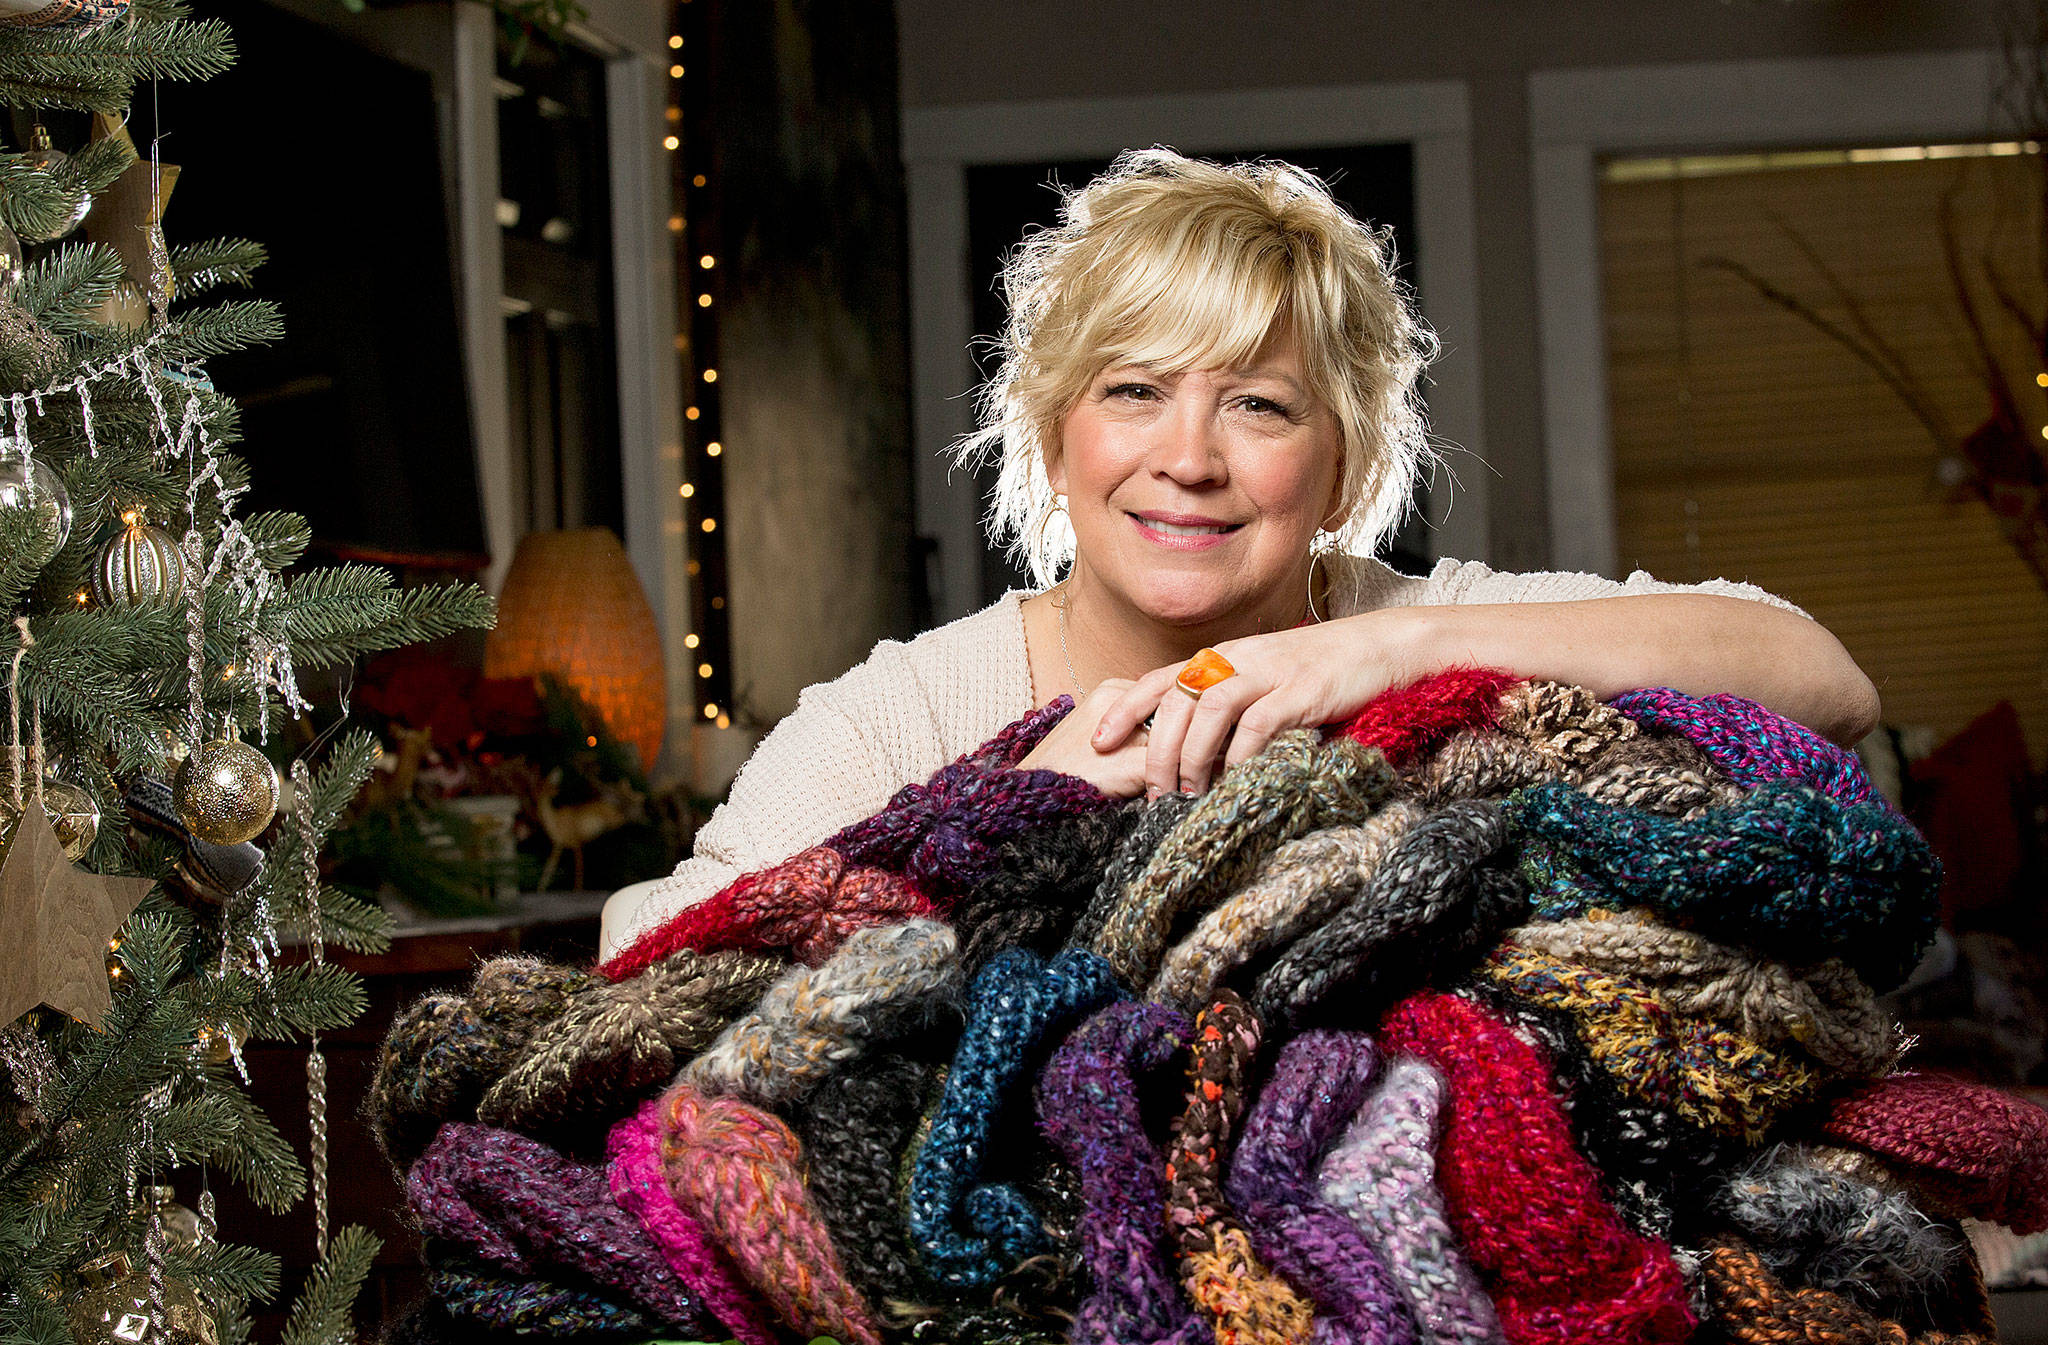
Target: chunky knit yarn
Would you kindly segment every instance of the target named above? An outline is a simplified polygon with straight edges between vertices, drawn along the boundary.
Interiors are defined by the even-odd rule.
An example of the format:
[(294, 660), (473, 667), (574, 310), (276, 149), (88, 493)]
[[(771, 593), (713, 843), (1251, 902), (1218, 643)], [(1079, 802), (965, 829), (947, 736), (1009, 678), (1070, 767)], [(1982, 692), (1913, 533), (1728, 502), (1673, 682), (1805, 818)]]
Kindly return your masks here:
[(952, 921), (960, 937), (963, 968), (970, 978), (1001, 950), (1020, 946), (1048, 956), (1065, 943), (1078, 912), (1088, 905), (1108, 862), (1138, 822), (1142, 806), (1136, 803), (1106, 811), (1080, 815), (1016, 838), (999, 847), (991, 873), (961, 899)]
[(1843, 1296), (1884, 1317), (1924, 1324), (1926, 1303), (1943, 1299), (1969, 1250), (1959, 1231), (1932, 1221), (1904, 1197), (1807, 1163), (1798, 1148), (1781, 1146), (1765, 1152), (1744, 1169), (1727, 1177), (1710, 1192), (1709, 1209), (1753, 1248), (1776, 1277), (1793, 1286), (1826, 1290)]
[(1342, 737), (1324, 745), (1312, 729), (1282, 733), (1263, 752), (1228, 771), (1160, 843), (1147, 866), (1110, 911), (1094, 944), (1128, 986), (1148, 983), (1181, 915), (1205, 909), (1237, 886), (1281, 843), (1318, 828), (1363, 821), (1391, 794), (1396, 779), (1381, 756)]
[(1094, 948), (1110, 915), (1120, 904), (1124, 895), (1149, 865), (1164, 838), (1178, 827), (1198, 802), (1197, 795), (1170, 793), (1132, 806), (1136, 812), (1135, 820), (1101, 872), (1095, 891), (1068, 933), (1067, 946)]
[(1684, 738), (1640, 734), (1612, 746), (1590, 765), (1576, 782), (1579, 791), (1597, 802), (1685, 819), (1693, 819), (1710, 808), (1728, 807), (1741, 798), (1743, 790), (1729, 781), (1699, 747)]
[(1359, 894), (1320, 927), (1303, 936), (1260, 978), (1252, 1000), (1263, 1022), (1293, 1024), (1342, 986), (1342, 1011), (1368, 1012), (1417, 987), (1441, 964), (1466, 955), (1525, 914), (1524, 894), (1513, 858), (1506, 819), (1498, 805), (1480, 800), (1454, 803), (1413, 826), (1389, 853)]
[(1604, 975), (1536, 950), (1508, 942), (1495, 949), (1483, 965), (1482, 972), (1519, 997), (1567, 1012), (1590, 1055), (1611, 1073), (1623, 1090), (1713, 1131), (1759, 1144), (1784, 1110), (1812, 1099), (1824, 1077), (1819, 1071), (1789, 1053), (1765, 1046), (1715, 1021), (1677, 1015), (1654, 993), (1629, 978)]
[(1818, 1288), (1788, 1288), (1753, 1249), (1736, 1237), (1714, 1238), (1701, 1262), (1701, 1280), (1708, 1307), (1707, 1321), (1718, 1337), (1743, 1345), (1995, 1345), (1996, 1334), (1939, 1331), (1911, 1334), (1898, 1322), (1880, 1318), (1845, 1297)]
[(516, 1272), (531, 1273), (540, 1265), (559, 1266), (615, 1292), (661, 1320), (690, 1332), (712, 1329), (712, 1319), (692, 1290), (674, 1276), (642, 1228), (613, 1203), (603, 1173), (573, 1162), (536, 1141), (509, 1131), (459, 1122), (445, 1124), (406, 1176), (407, 1200), (426, 1233), (468, 1246), (486, 1261)]
[(920, 1109), (939, 1067), (891, 1051), (872, 1056), (827, 1080), (812, 1096), (796, 1121), (808, 1164), (810, 1195), (854, 1283), (873, 1304), (910, 1293), (915, 1274), (901, 1205), (896, 1199), (896, 1173), (919, 1121)]
[(832, 1241), (806, 1194), (803, 1157), (795, 1134), (780, 1119), (736, 1097), (708, 1096), (687, 1083), (677, 1085), (659, 1100), (665, 1172), (676, 1203), (700, 1225), (711, 1231), (740, 1273), (788, 1326), (807, 1335), (828, 1335), (845, 1345), (880, 1345), (867, 1305), (847, 1280)]
[(637, 977), (656, 962), (681, 950), (783, 952), (808, 966), (821, 965), (855, 929), (938, 914), (938, 908), (922, 891), (899, 875), (875, 868), (850, 865), (842, 854), (826, 846), (815, 846), (766, 869), (744, 875), (705, 901), (684, 908), (664, 922), (650, 928), (600, 968), (614, 982)]
[(1669, 688), (1649, 688), (1624, 693), (1611, 701), (1614, 708), (1640, 723), (1683, 736), (1701, 747), (1733, 782), (1747, 787), (1775, 781), (1791, 781), (1808, 785), (1842, 804), (1852, 805), (1879, 798), (1855, 753), (1826, 741), (1817, 734), (1755, 702), (1723, 693), (1696, 698)]
[(1426, 991), (1394, 1007), (1383, 1020), (1380, 1042), (1385, 1050), (1418, 1056), (1436, 1069), (1445, 1082), (1445, 1134), (1438, 1156), (1439, 1183), (1451, 1225), (1494, 1301), (1505, 1337), (1514, 1345), (1590, 1345), (1687, 1341), (1693, 1325), (1685, 1285), (1668, 1247), (1628, 1230), (1601, 1193), (1598, 1175), (1576, 1148), (1544, 1054), (1496, 1017), (1464, 999)]
[(1724, 933), (1781, 956), (1843, 958), (1877, 989), (1892, 985), (1909, 969), (1934, 930), (1939, 867), (1924, 839), (1887, 806), (1875, 802), (1844, 806), (1805, 786), (1766, 783), (1732, 806), (1687, 822), (1597, 803), (1565, 786), (1551, 783), (1518, 793), (1506, 805), (1510, 819), (1528, 841), (1525, 857), (1533, 875), (1538, 916), (1563, 919), (1595, 906), (1642, 906), (1709, 933)]
[(734, 952), (703, 954), (683, 950), (662, 959), (628, 982), (595, 981), (572, 995), (560, 1015), (537, 1025), (530, 1039), (483, 1096), (476, 1113), (483, 1122), (549, 1138), (591, 1118), (611, 1118), (671, 1080), (680, 1064), (705, 1047), (739, 1013), (758, 999), (784, 966), (777, 958)]
[(1358, 744), (1380, 751), (1388, 762), (1403, 767), (1459, 733), (1491, 727), (1499, 720), (1502, 694), (1519, 681), (1511, 675), (1488, 669), (1460, 668), (1446, 670), (1404, 687), (1387, 691), (1366, 706), (1339, 731)]
[(405, 1167), (426, 1147), (442, 1121), (473, 1119), (478, 1100), (541, 1025), (559, 1015), (570, 998), (590, 981), (589, 973), (527, 957), (506, 957), (484, 962), (466, 993), (434, 993), (398, 1012), (381, 1046), (363, 1109), (382, 1151), (395, 1166)]
[(1168, 949), (1146, 997), (1189, 1010), (1207, 1002), (1229, 973), (1314, 928), (1354, 898), (1377, 871), (1389, 851), (1424, 816), (1421, 808), (1406, 800), (1394, 800), (1359, 825), (1330, 827), (1288, 842), (1277, 849), (1251, 881), (1203, 916), (1186, 937)]
[(1901, 1050), (1897, 1033), (1872, 991), (1846, 964), (1834, 958), (1796, 968), (1744, 948), (1656, 922), (1646, 911), (1593, 909), (1581, 918), (1525, 925), (1507, 935), (1511, 942), (1606, 974), (1623, 977), (1652, 991), (1674, 1014), (1721, 1020), (1747, 1037), (1764, 1043), (1795, 1045), (1827, 1070), (1855, 1077), (1878, 1077), (1888, 1072)]
[(1631, 719), (1603, 703), (1587, 688), (1550, 681), (1528, 681), (1503, 691), (1498, 726), (1501, 732), (1525, 742), (1554, 764), (1555, 775), (1574, 781), (1611, 749), (1638, 736), (1638, 725)]
[(775, 1329), (762, 1308), (709, 1230), (677, 1205), (669, 1190), (663, 1163), (662, 1099), (654, 1098), (612, 1127), (607, 1140), (607, 1180), (614, 1204), (635, 1217), (675, 1275), (694, 1292), (732, 1335), (745, 1345), (776, 1345)]
[(958, 979), (957, 943), (951, 928), (933, 921), (915, 920), (896, 925), (872, 927), (855, 932), (829, 962), (818, 968), (796, 967), (773, 984), (752, 1012), (734, 1022), (683, 1070), (682, 1080), (706, 1092), (731, 1092), (770, 1106), (797, 1102), (828, 1074), (864, 1052), (870, 1039), (907, 1017), (928, 1011), (956, 991)]
[(1252, 1249), (1250, 1233), (1227, 1205), (1222, 1188), (1223, 1165), (1248, 1097), (1249, 1074), (1259, 1050), (1260, 1024), (1239, 996), (1225, 989), (1195, 1019), (1187, 1072), (1189, 1087), (1184, 1111), (1175, 1119), (1165, 1164), (1167, 1226), (1187, 1293), (1201, 1311), (1213, 1318), (1216, 1345), (1307, 1345), (1314, 1315), (1310, 1303), (1266, 1266)]
[(505, 1332), (529, 1339), (615, 1338), (644, 1339), (658, 1329), (656, 1323), (637, 1310), (588, 1291), (562, 1286), (545, 1279), (513, 1277), (474, 1262), (447, 1262), (428, 1266), (428, 1284), (439, 1313), (419, 1314), (403, 1328), (386, 1336), (395, 1345), (400, 1340), (475, 1342), (480, 1331)]
[(1387, 1269), (1413, 1317), (1421, 1345), (1495, 1345), (1503, 1340), (1498, 1316), (1458, 1245), (1434, 1179), (1444, 1089), (1440, 1076), (1421, 1060), (1404, 1056), (1393, 1061), (1346, 1131), (1323, 1160), (1316, 1177), (1322, 1199), (1351, 1219)]
[(987, 1284), (1046, 1245), (1039, 1212), (1014, 1184), (982, 1182), (991, 1140), (1004, 1111), (1057, 1036), (1085, 1015), (1121, 994), (1106, 962), (1085, 950), (1067, 948), (1048, 962), (1021, 948), (998, 955), (974, 980), (967, 997), (965, 1026), (945, 1084), (944, 1098), (915, 1161), (908, 1197), (909, 1231), (928, 1275), (941, 1283), (958, 1286)]
[(1299, 1035), (1284, 1046), (1248, 1120), (1229, 1169), (1225, 1190), (1240, 1210), (1259, 1254), (1313, 1298), (1319, 1313), (1317, 1340), (1375, 1345), (1411, 1345), (1417, 1338), (1414, 1324), (1386, 1265), (1350, 1218), (1323, 1200), (1314, 1175), (1322, 1156), (1359, 1107), (1379, 1065), (1379, 1054), (1363, 1034), (1314, 1031)]
[(1959, 1208), (1978, 1219), (2003, 1224), (2025, 1235), (2048, 1229), (2048, 1111), (1992, 1087), (1934, 1075), (1906, 1073), (1867, 1085), (1834, 1100), (1820, 1129), (1824, 1136), (1876, 1156), (1894, 1173), (1944, 1204)]
[(1162, 1157), (1145, 1131), (1138, 1104), (1137, 1077), (1166, 1064), (1187, 1046), (1192, 1029), (1184, 1015), (1154, 1003), (1124, 1003), (1103, 1010), (1074, 1031), (1042, 1070), (1037, 1087), (1038, 1114), (1045, 1134), (1081, 1176), (1084, 1207), (1079, 1243), (1093, 1289), (1076, 1313), (1070, 1338), (1073, 1345), (1205, 1345), (1216, 1338), (1209, 1320), (1192, 1312), (1169, 1268)]

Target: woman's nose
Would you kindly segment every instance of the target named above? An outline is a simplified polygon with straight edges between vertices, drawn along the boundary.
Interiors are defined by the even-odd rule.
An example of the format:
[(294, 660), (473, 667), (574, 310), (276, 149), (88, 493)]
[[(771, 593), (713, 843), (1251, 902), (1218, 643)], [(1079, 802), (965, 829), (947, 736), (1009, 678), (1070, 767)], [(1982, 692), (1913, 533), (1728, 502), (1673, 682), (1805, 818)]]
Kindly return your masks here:
[(1151, 469), (1183, 485), (1221, 483), (1227, 476), (1221, 420), (1213, 408), (1195, 405), (1191, 400), (1177, 403), (1171, 413), (1154, 424), (1155, 436), (1150, 449)]

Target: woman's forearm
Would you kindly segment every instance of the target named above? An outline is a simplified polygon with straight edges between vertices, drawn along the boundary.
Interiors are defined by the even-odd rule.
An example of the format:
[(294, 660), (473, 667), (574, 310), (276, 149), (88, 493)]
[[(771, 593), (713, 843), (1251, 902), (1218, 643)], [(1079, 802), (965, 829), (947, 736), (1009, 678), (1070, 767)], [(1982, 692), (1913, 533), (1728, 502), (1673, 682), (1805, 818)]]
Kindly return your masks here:
[(1756, 701), (1842, 745), (1852, 744), (1877, 725), (1880, 706), (1876, 689), (1835, 637), (1816, 622), (1768, 604), (1715, 595), (1689, 593), (1627, 596), (1575, 602), (1445, 606), (1385, 609), (1366, 618), (1393, 618), (1410, 667), (1422, 674), (1457, 665), (1494, 667), (1523, 676), (1579, 684), (1605, 697), (1644, 686), (1669, 686), (1696, 696), (1727, 691)]

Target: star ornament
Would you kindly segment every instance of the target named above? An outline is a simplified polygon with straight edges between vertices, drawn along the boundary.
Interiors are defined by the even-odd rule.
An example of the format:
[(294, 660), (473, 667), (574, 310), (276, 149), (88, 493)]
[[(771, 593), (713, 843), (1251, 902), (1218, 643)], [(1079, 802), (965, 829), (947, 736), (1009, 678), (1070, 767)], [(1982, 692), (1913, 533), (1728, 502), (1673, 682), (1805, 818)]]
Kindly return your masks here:
[(29, 799), (0, 863), (0, 1025), (9, 1024), (41, 1003), (97, 1028), (112, 999), (106, 959), (109, 940), (154, 884), (150, 879), (99, 875), (71, 865), (41, 803)]

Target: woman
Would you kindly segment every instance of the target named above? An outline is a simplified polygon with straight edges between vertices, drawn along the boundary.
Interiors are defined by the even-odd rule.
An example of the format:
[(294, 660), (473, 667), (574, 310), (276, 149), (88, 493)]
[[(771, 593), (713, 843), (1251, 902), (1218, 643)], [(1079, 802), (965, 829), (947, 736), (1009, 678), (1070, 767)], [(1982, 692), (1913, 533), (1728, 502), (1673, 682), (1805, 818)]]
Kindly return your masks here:
[(1117, 797), (1200, 789), (1288, 728), (1345, 719), (1382, 691), (1454, 665), (1476, 665), (1583, 685), (1603, 695), (1649, 685), (1744, 694), (1846, 745), (1876, 724), (1878, 694), (1836, 639), (1797, 609), (1751, 586), (1718, 581), (1690, 586), (1572, 574), (1498, 574), (1479, 563), (1442, 562), (1425, 578), (1401, 576), (1369, 556), (1400, 519), (1428, 450), (1415, 386), (1433, 345), (1394, 278), (1388, 240), (1347, 215), (1312, 176), (1280, 163), (1215, 166), (1158, 150), (1130, 154), (1067, 200), (1059, 226), (1031, 236), (1008, 266), (1004, 365), (983, 396), (984, 428), (965, 448), (1001, 457), (993, 526), (1043, 585), (904, 644), (888, 641), (841, 679), (810, 689), (755, 754), (673, 878), (617, 894), (605, 910), (605, 953), (745, 872), (780, 860), (879, 808), (895, 793), (1062, 694), (1079, 703), (1021, 764), (1079, 775)]

